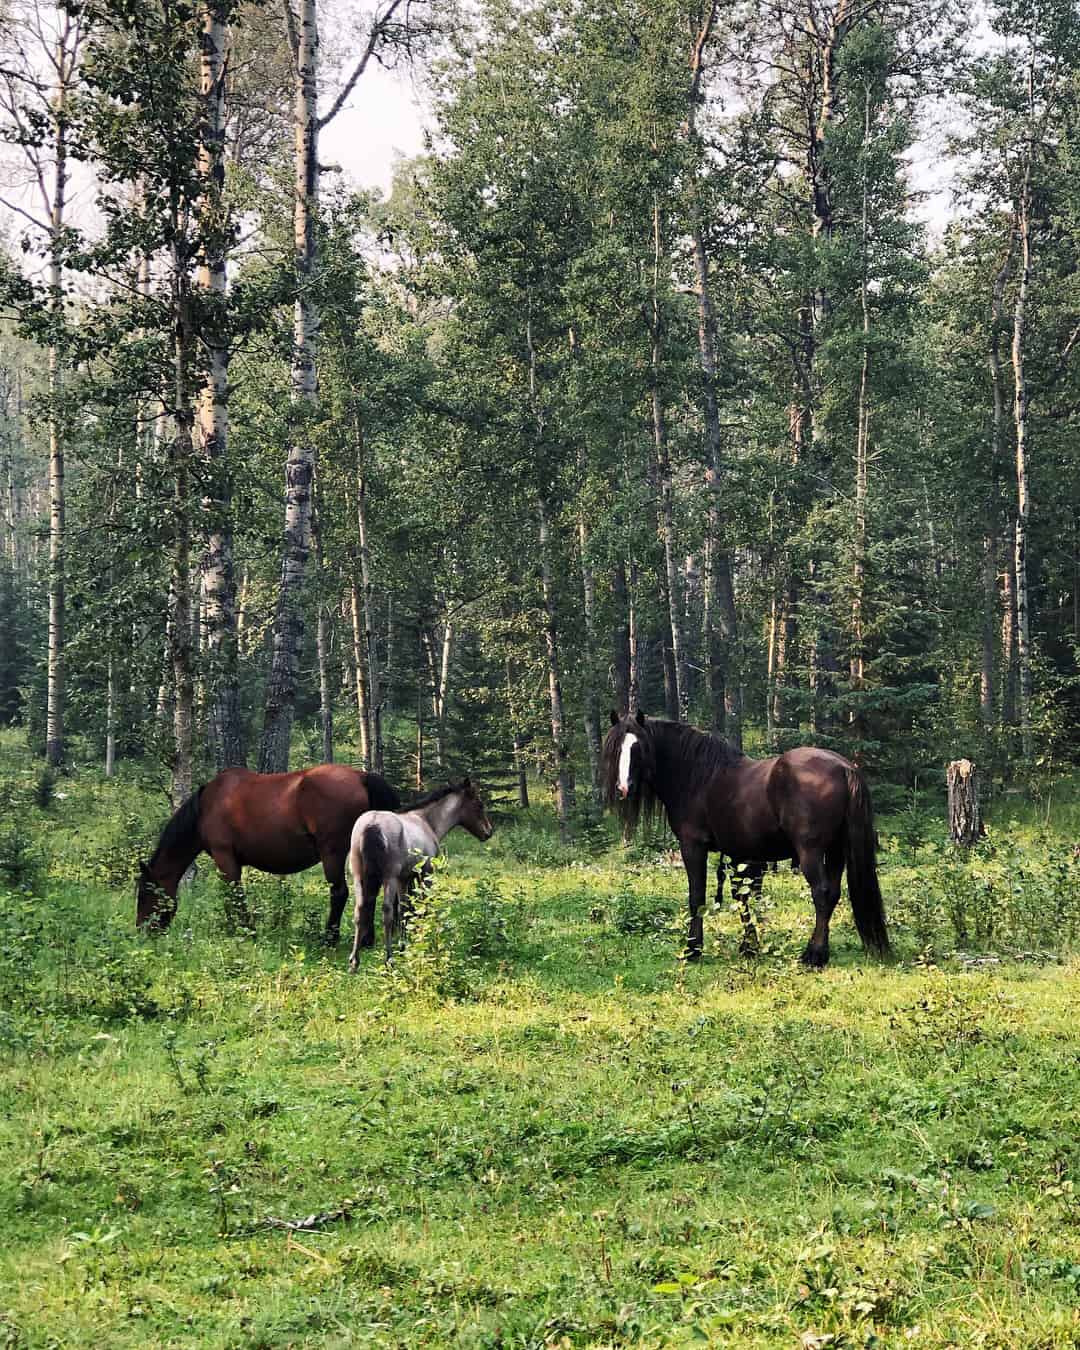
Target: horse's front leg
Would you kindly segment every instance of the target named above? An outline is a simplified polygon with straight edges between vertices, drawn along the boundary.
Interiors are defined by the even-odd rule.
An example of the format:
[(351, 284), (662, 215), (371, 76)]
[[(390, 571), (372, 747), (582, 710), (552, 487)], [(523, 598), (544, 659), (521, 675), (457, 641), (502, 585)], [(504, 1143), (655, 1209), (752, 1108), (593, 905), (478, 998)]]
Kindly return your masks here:
[(234, 854), (230, 850), (216, 849), (211, 851), (211, 856), (226, 882), (225, 907), (226, 921), (230, 931), (238, 930), (248, 936), (253, 936), (255, 929), (254, 921), (247, 903), (241, 882), (242, 869)]
[(680, 849), (688, 881), (689, 924), (685, 957), (688, 961), (701, 959), (703, 947), (703, 913), (706, 901), (707, 882), (706, 878), (708, 851), (705, 845), (697, 840), (680, 839)]

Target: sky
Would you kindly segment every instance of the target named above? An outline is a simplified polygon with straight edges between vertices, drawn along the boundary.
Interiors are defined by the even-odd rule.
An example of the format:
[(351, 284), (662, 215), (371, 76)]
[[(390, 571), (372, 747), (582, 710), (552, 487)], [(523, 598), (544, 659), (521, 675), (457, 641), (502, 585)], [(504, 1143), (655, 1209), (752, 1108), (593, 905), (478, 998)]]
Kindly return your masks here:
[(386, 194), (389, 190), (397, 158), (417, 155), (423, 148), (422, 140), (424, 117), (420, 105), (422, 94), (406, 73), (389, 72), (376, 65), (365, 71), (348, 103), (320, 135), (320, 161), (324, 164), (338, 164), (353, 185), (362, 188), (378, 187)]

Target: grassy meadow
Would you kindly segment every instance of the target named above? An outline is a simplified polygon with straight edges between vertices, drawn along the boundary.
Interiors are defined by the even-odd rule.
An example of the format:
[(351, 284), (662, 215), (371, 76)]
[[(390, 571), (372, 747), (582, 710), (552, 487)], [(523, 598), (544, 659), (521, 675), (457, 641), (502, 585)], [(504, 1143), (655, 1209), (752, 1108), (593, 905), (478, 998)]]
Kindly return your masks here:
[(885, 968), (863, 957), (843, 901), (826, 972), (806, 973), (796, 963), (812, 922), (806, 886), (785, 871), (767, 877), (759, 960), (739, 959), (734, 914), (709, 914), (703, 963), (679, 962), (685, 880), (663, 837), (623, 849), (606, 823), (564, 851), (544, 810), (505, 818), (487, 847), (456, 833), (432, 903), (393, 972), (369, 952), (357, 977), (319, 944), (327, 893), (318, 870), (286, 881), (249, 874), (249, 893), (260, 914), (257, 941), (227, 933), (223, 892), (204, 866), (164, 938), (135, 936), (132, 870), (165, 808), (160, 790), (130, 768), (108, 783), (88, 767), (57, 781), (52, 800), (16, 739), (1, 739), (0, 755), (0, 1346), (804, 1346), (1068, 1346), (1080, 1344), (1080, 968), (1073, 953), (1080, 941), (1080, 810), (1076, 788), (1059, 784), (1052, 801), (995, 810), (988, 844), (970, 864), (949, 856), (934, 809), (882, 818), (882, 879), (899, 959)]

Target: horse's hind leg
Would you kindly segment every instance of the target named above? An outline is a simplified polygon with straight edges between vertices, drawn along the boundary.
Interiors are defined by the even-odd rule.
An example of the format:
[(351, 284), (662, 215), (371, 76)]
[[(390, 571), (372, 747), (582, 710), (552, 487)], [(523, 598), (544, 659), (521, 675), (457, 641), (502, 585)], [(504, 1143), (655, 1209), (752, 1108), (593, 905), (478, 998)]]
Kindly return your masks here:
[(836, 866), (837, 858), (827, 857), (820, 848), (800, 850), (800, 867), (811, 889), (816, 915), (815, 926), (809, 942), (801, 958), (802, 962), (811, 967), (819, 968), (825, 966), (829, 958), (829, 926), (831, 918), (839, 899), (841, 870)]
[(330, 888), (330, 902), (324, 939), (327, 946), (336, 947), (340, 940), (340, 929), (342, 916), (349, 892), (345, 874), (345, 856), (336, 852), (323, 854), (322, 863), (325, 876)]

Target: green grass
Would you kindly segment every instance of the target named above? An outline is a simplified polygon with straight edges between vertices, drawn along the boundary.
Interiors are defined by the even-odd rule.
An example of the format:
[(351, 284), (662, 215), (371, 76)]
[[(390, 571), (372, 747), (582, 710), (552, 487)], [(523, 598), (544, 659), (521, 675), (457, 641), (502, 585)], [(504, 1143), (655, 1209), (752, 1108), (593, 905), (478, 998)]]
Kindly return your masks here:
[[(174, 929), (157, 941), (134, 935), (132, 884), (118, 881), (161, 809), (145, 781), (100, 782), (88, 771), (62, 782), (48, 812), (28, 803), (34, 770), (9, 739), (0, 742), (8, 810), (36, 853), (37, 890), (0, 886), (0, 1343), (13, 1345), (402, 1346), (918, 1345), (1067, 1346), (1080, 1340), (1077, 1003), (1069, 908), (1054, 868), (1071, 865), (1053, 813), (1003, 825), (964, 895), (938, 837), (897, 843), (899, 827), (884, 821), (883, 881), (901, 959), (885, 968), (864, 958), (843, 908), (834, 923), (833, 966), (819, 975), (798, 968), (811, 917), (803, 883), (783, 872), (768, 878), (762, 959), (740, 961), (733, 915), (709, 917), (706, 961), (689, 969), (676, 959), (686, 883), (657, 847), (561, 850), (543, 810), (504, 828), (487, 849), (456, 836), (425, 929), (392, 974), (369, 952), (358, 977), (315, 942), (327, 899), (317, 871), (287, 882), (251, 877), (262, 925), (256, 943), (222, 935), (222, 895), (205, 874), (183, 898)], [(989, 904), (997, 924), (961, 944), (946, 910), (951, 895), (964, 921)]]

